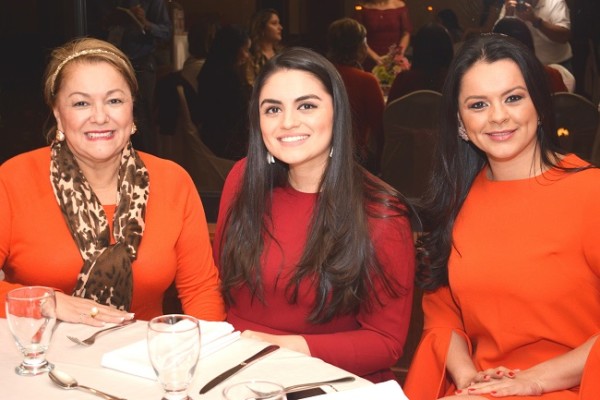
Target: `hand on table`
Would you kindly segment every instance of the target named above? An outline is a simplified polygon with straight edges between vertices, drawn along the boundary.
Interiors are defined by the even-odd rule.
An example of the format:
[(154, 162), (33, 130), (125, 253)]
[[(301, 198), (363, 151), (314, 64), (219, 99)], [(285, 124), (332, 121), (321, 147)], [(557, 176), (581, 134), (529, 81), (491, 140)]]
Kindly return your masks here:
[(285, 348), (306, 354), (310, 356), (311, 354), (305, 339), (299, 335), (283, 335), (267, 334), (267, 333), (249, 330), (244, 330), (241, 335), (242, 337), (265, 341), (270, 343), (279, 345), (281, 347)]
[(99, 327), (103, 326), (107, 323), (120, 323), (126, 320), (133, 319), (134, 314), (119, 310), (112, 307), (98, 304), (92, 300), (68, 295), (60, 292), (56, 292), (56, 300), (57, 318), (62, 321), (74, 323), (82, 323), (93, 326)]

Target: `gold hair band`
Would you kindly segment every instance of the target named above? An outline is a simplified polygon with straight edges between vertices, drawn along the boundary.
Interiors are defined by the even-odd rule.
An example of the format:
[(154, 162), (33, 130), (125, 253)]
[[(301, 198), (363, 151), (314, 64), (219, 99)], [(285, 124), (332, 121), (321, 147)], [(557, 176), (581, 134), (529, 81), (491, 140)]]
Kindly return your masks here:
[(51, 95), (54, 96), (55, 94), (55, 81), (57, 76), (65, 65), (70, 61), (74, 59), (84, 55), (95, 54), (107, 54), (112, 55), (120, 59), (126, 63), (125, 60), (114, 52), (102, 49), (94, 48), (96, 49), (88, 49), (77, 52), (70, 55), (63, 60), (58, 66), (53, 74), (51, 78)]

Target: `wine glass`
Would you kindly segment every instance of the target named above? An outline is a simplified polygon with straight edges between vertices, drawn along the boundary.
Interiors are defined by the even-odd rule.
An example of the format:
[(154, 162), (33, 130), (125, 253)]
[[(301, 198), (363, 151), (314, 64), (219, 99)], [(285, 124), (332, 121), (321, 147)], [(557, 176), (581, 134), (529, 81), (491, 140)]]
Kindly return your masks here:
[(158, 316), (149, 321), (147, 333), (149, 358), (159, 381), (165, 392), (163, 400), (191, 400), (187, 394), (188, 387), (194, 375), (200, 352), (200, 328), (199, 321), (192, 316), (176, 314)]
[(56, 323), (56, 303), (54, 289), (40, 286), (28, 286), (15, 289), (8, 293), (6, 299), (6, 315), (9, 328), (17, 346), (24, 357), (23, 361), (15, 368), (16, 374), (27, 376), (38, 375), (52, 370), (55, 366), (46, 360), (46, 355)]

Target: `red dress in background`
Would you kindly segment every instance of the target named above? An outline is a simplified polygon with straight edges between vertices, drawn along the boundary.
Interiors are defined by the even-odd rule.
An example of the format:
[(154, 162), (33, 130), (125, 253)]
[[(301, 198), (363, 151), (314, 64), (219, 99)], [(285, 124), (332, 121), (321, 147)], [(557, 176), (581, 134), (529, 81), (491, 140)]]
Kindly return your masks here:
[(385, 103), (382, 91), (377, 80), (373, 74), (351, 66), (337, 64), (335, 65), (343, 80), (347, 91), (352, 110), (353, 126), (356, 151), (361, 159), (361, 163), (371, 172), (376, 174), (379, 170), (379, 165), (383, 143), (383, 114)]
[[(408, 6), (383, 10), (364, 8), (356, 12), (355, 19), (364, 25), (367, 31), (367, 41), (370, 48), (381, 56), (387, 54), (391, 45), (399, 44), (400, 40), (405, 32), (412, 32), (412, 25), (409, 18), (408, 11)], [(370, 58), (365, 61), (365, 69), (370, 70), (374, 65)]]

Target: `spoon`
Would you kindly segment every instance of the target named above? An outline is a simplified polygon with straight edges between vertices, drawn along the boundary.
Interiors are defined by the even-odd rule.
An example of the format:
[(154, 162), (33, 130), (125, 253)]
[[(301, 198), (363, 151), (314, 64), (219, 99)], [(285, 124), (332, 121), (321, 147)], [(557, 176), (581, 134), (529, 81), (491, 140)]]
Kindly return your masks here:
[(51, 371), (50, 370), (49, 375), (50, 379), (60, 387), (67, 390), (78, 389), (86, 391), (94, 394), (104, 398), (108, 400), (126, 400), (89, 387), (81, 385), (79, 385), (75, 378), (64, 372), (55, 369)]

